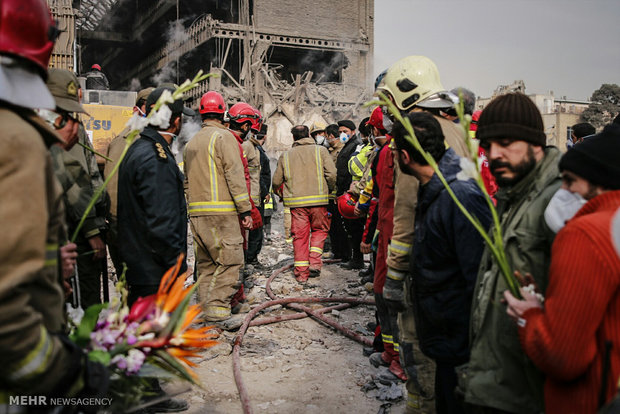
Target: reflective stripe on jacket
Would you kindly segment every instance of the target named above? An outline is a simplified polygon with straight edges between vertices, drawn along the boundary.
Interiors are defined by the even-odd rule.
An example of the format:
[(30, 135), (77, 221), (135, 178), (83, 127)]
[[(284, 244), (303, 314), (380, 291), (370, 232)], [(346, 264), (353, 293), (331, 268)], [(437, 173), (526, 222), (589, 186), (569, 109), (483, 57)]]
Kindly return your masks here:
[(273, 188), (279, 188), (284, 182), (283, 193), (284, 206), (289, 207), (303, 207), (327, 205), (330, 191), (334, 188), (336, 179), (336, 169), (331, 157), (324, 147), (316, 145), (312, 138), (303, 138), (293, 143), (293, 148), (281, 155), (279, 159), (272, 183)]
[(184, 165), (187, 183), (187, 195), (190, 216), (213, 215), (235, 215), (251, 211), (251, 205), (245, 178), (243, 162), (240, 158), (239, 145), (234, 135), (215, 120), (208, 120), (203, 125), (203, 129), (196, 134), (186, 147), (184, 155)]

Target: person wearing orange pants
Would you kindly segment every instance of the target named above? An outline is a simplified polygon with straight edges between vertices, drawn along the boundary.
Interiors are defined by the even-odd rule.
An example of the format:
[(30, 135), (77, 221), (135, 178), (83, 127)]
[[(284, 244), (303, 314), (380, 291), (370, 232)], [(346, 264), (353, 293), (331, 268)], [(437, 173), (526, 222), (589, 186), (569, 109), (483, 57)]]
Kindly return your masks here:
[(311, 277), (320, 275), (322, 264), (322, 256), (324, 243), (328, 234), (331, 220), (326, 206), (319, 206), (317, 207), (303, 207), (291, 208), (291, 215), (292, 219), (291, 228), (291, 232), (293, 240), (294, 258), (294, 272), (295, 276), (298, 281), (304, 281)]
[(336, 176), (336, 168), (325, 147), (316, 145), (314, 139), (310, 138), (308, 126), (298, 125), (291, 130), (294, 140), (293, 147), (280, 156), (272, 181), (272, 186), (284, 202), (284, 206), (290, 208), (291, 214), (291, 230), (293, 241), (295, 266), (294, 274), (298, 282), (305, 283), (310, 275), (318, 276), (320, 272), (323, 246), (329, 230), (330, 220), (327, 210), (329, 194), (335, 186)]

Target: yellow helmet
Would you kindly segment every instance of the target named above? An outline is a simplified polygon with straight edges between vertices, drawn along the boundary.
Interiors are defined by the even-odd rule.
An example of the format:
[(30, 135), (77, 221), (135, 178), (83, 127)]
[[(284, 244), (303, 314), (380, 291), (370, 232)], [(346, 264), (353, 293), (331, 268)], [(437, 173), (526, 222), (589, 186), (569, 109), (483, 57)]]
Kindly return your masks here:
[(385, 76), (377, 88), (378, 92), (389, 92), (399, 110), (407, 110), (416, 105), (420, 107), (435, 108), (452, 107), (458, 100), (442, 86), (437, 68), (433, 61), (424, 56), (408, 56), (398, 61), (389, 68)]
[(311, 127), (310, 130), (310, 134), (311, 136), (315, 133), (323, 131), (326, 129), (327, 125), (321, 122), (314, 122)]

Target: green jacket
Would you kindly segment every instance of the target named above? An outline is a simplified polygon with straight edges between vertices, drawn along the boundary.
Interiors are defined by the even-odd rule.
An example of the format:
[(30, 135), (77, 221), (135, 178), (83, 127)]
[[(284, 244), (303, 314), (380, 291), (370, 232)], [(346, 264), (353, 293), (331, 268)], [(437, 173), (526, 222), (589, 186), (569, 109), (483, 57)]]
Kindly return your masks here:
[[(525, 354), (520, 345), (516, 324), (508, 317), (505, 306), (501, 301), (507, 286), (488, 248), (483, 253), (473, 300), (470, 333), (471, 355), (466, 374), (461, 375), (466, 391), (466, 401), (472, 404), (490, 407), (516, 413), (535, 413), (544, 411), (543, 396), (543, 376)], [(556, 147), (547, 147), (543, 158), (532, 172), (512, 188), (502, 189), (497, 193), (498, 210), (504, 234), (504, 243), (507, 257), (512, 269), (531, 273), (544, 293), (547, 286), (551, 247), (555, 235), (547, 226), (544, 219), (544, 210), (561, 183), (558, 165), (561, 154)]]

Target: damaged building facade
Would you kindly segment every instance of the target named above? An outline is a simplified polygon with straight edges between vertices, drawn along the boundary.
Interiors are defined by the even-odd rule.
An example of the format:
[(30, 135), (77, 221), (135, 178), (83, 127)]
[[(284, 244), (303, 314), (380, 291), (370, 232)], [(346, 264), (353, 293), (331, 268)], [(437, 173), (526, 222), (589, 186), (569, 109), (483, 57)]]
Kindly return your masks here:
[[(208, 90), (216, 90), (222, 93), (230, 105), (241, 100), (260, 109), (270, 129), (267, 148), (276, 153), (290, 147), (290, 129), (293, 125), (318, 121), (329, 123), (346, 118), (360, 119), (370, 111), (360, 106), (372, 96), (373, 74), (373, 24), (374, 2), (370, 0), (319, 0), (311, 3), (292, 0), (117, 0), (64, 0), (73, 7), (75, 14), (75, 29), (74, 66), (80, 73), (87, 72), (93, 63), (101, 64), (114, 90), (132, 90), (168, 82), (177, 83), (193, 76), (199, 69), (220, 75), (209, 79), (188, 94), (188, 105), (197, 108), (200, 97)], [(62, 0), (47, 0), (52, 9), (68, 14)]]

